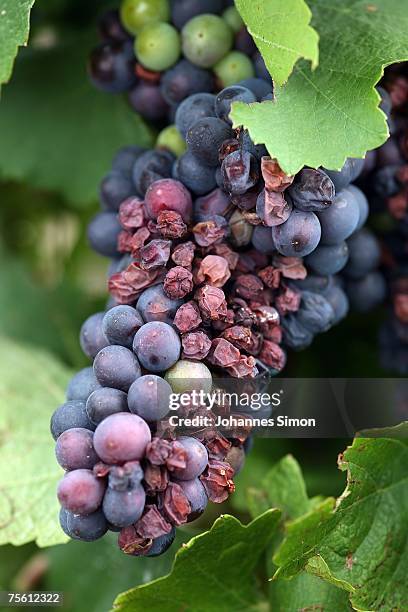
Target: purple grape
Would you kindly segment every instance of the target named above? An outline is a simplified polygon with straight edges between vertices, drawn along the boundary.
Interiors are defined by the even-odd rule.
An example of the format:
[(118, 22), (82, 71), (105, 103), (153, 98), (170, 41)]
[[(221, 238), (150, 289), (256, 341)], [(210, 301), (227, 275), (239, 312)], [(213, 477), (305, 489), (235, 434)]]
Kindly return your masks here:
[(178, 180), (168, 178), (153, 182), (147, 190), (145, 197), (145, 206), (149, 217), (156, 220), (160, 212), (167, 210), (177, 211), (186, 223), (190, 222), (192, 215), (192, 202), (191, 195), (184, 185)]
[(180, 338), (174, 329), (168, 324), (158, 321), (154, 321), (145, 324), (136, 334), (134, 340), (133, 349), (143, 367), (152, 372), (163, 372), (167, 370), (177, 362), (180, 356), (181, 346)]
[(108, 340), (110, 344), (123, 346), (128, 348), (132, 347), (134, 336), (136, 332), (144, 323), (139, 312), (133, 307), (125, 305), (120, 305), (110, 309), (108, 312), (104, 313), (102, 324), (103, 333)]
[(190, 151), (204, 164), (208, 166), (214, 167), (218, 166), (219, 160), (219, 150), (223, 142), (232, 137), (232, 130), (225, 122), (215, 117), (205, 117), (195, 122), (189, 129), (186, 136), (187, 145)]
[(215, 107), (215, 111), (218, 118), (232, 125), (232, 122), (229, 117), (232, 104), (237, 101), (246, 103), (247, 104), (252, 103), (257, 101), (255, 94), (249, 89), (240, 85), (234, 85), (225, 88), (216, 96)]
[(259, 165), (257, 159), (252, 155), (245, 151), (236, 150), (226, 156), (222, 163), (221, 170), (223, 179), (223, 183), (226, 191), (232, 194), (242, 194), (255, 186), (259, 178)]
[(183, 300), (175, 300), (168, 297), (163, 290), (163, 285), (159, 284), (146, 289), (139, 297), (136, 305), (137, 309), (145, 322), (160, 321), (168, 324), (172, 323), (176, 312), (183, 302)]
[(334, 245), (319, 245), (311, 254), (306, 257), (305, 262), (308, 267), (312, 269), (314, 273), (321, 275), (330, 275), (335, 274), (342, 270), (346, 264), (349, 257), (349, 249), (347, 243), (343, 241), (342, 243)]
[(252, 236), (252, 243), (253, 247), (262, 253), (271, 254), (276, 250), (272, 235), (272, 231), (271, 227), (267, 227), (260, 225), (255, 227)]
[(175, 539), (176, 531), (175, 527), (172, 527), (172, 530), (167, 534), (162, 535), (157, 538), (153, 539), (152, 544), (148, 551), (144, 556), (149, 557), (154, 557), (159, 556), (167, 551), (170, 547)]
[(105, 462), (109, 464), (114, 464), (138, 460), (142, 458), (145, 452), (147, 444), (151, 441), (150, 429), (143, 419), (136, 415), (125, 412), (111, 415), (104, 419), (97, 427), (94, 436), (94, 447), (99, 457)]
[(324, 171), (310, 168), (305, 168), (297, 174), (293, 183), (289, 188), (288, 191), (296, 208), (305, 212), (315, 211), (314, 212), (326, 210), (331, 205), (335, 195), (335, 190), (333, 182)]
[(206, 448), (201, 442), (194, 438), (185, 436), (183, 436), (177, 439), (182, 445), (187, 454), (186, 463), (186, 467), (176, 469), (171, 473), (177, 480), (189, 481), (194, 479), (201, 475), (208, 463), (208, 454)]
[(343, 319), (347, 316), (349, 309), (349, 301), (345, 292), (339, 287), (332, 285), (329, 290), (325, 292), (324, 296), (329, 303), (332, 307), (334, 312), (334, 316), (333, 325), (337, 324)]
[(213, 13), (217, 14), (221, 13), (224, 7), (224, 3), (223, 0), (177, 0), (172, 2), (171, 17), (173, 23), (180, 31), (186, 23), (192, 18), (203, 13)]
[(324, 169), (325, 173), (330, 177), (334, 184), (337, 193), (338, 193), (352, 182), (355, 181), (362, 171), (364, 166), (364, 159), (348, 158), (340, 171), (335, 171)]
[(273, 91), (272, 85), (270, 81), (268, 82), (261, 78), (252, 77), (247, 79), (240, 81), (237, 85), (245, 88), (250, 90), (255, 96), (258, 101), (260, 101), (266, 96), (272, 93)]
[(177, 108), (175, 116), (175, 123), (179, 131), (184, 138), (186, 137), (188, 129), (199, 120), (206, 117), (215, 117), (215, 95), (207, 93), (196, 93), (183, 100)]
[(361, 279), (348, 281), (346, 285), (346, 291), (352, 308), (358, 312), (363, 313), (370, 311), (381, 304), (384, 300), (386, 296), (387, 290), (386, 284), (383, 276), (378, 272), (371, 272)]
[(103, 387), (93, 392), (89, 397), (86, 403), (86, 412), (91, 422), (95, 427), (104, 419), (113, 414), (120, 412), (125, 412), (128, 410), (127, 399), (127, 394), (122, 391), (121, 390), (107, 387)]
[(272, 227), (272, 237), (275, 245), (278, 252), (285, 256), (292, 257), (303, 257), (313, 252), (319, 243), (321, 236), (321, 230), (318, 217), (312, 212), (305, 212), (294, 209), (285, 223)]
[(81, 328), (80, 335), (80, 344), (82, 349), (86, 356), (93, 359), (100, 350), (105, 347), (108, 346), (109, 342), (103, 332), (102, 326), (102, 322), (104, 315), (103, 311), (92, 315), (86, 319)]
[(189, 150), (178, 159), (173, 170), (173, 177), (180, 181), (192, 192), (198, 196), (206, 194), (213, 190), (216, 186), (215, 173), (215, 169), (204, 165)]
[(115, 155), (112, 162), (112, 170), (118, 172), (123, 175), (130, 177), (132, 176), (133, 167), (136, 161), (142, 154), (147, 150), (137, 145), (130, 145), (121, 148)]
[(349, 260), (343, 272), (345, 276), (351, 279), (357, 279), (362, 278), (379, 266), (381, 253), (379, 244), (376, 238), (372, 232), (365, 228), (352, 235), (347, 242), (349, 251)]
[(308, 347), (312, 343), (314, 336), (312, 332), (305, 328), (294, 314), (289, 314), (282, 318), (283, 342), (290, 348), (297, 351), (299, 350), (303, 350)]
[(145, 118), (151, 121), (156, 121), (164, 119), (169, 111), (169, 107), (163, 96), (159, 85), (153, 83), (149, 83), (145, 81), (141, 81), (128, 93), (128, 99), (130, 104), (134, 110)]
[(271, 77), (263, 58), (260, 52), (258, 51), (254, 54), (253, 59), (256, 75), (257, 77), (269, 82), (271, 81)]
[(101, 255), (108, 257), (116, 257), (118, 253), (117, 247), (118, 237), (122, 229), (116, 214), (112, 212), (101, 212), (94, 216), (88, 226), (88, 231), (87, 229), (89, 243), (94, 250)]
[(200, 93), (211, 93), (214, 88), (214, 78), (210, 71), (204, 69), (194, 65), (186, 59), (182, 59), (179, 63), (165, 72), (161, 81), (161, 91), (164, 98), (168, 104), (172, 105), (177, 104), (193, 94)]
[[(263, 221), (267, 227), (272, 227), (280, 225), (289, 219), (293, 209), (293, 206), (291, 198), (287, 196), (285, 197), (274, 193), (268, 194), (264, 188), (259, 194), (256, 201), (256, 213)], [(278, 200), (270, 202), (270, 198), (278, 195)], [(267, 196), (268, 198), (266, 203)]]
[(128, 405), (131, 412), (138, 415), (145, 420), (149, 422), (157, 421), (165, 417), (169, 411), (170, 396), (172, 393), (172, 387), (162, 378), (155, 375), (144, 375), (135, 381), (130, 388), (128, 394)]
[(60, 435), (65, 431), (72, 428), (84, 428), (92, 431), (94, 428), (88, 417), (85, 401), (81, 400), (72, 400), (63, 404), (56, 409), (51, 418), (50, 429), (54, 440), (57, 440)]
[(197, 198), (194, 204), (194, 212), (195, 220), (198, 222), (209, 220), (215, 216), (220, 216), (225, 217), (231, 208), (231, 201), (227, 194), (220, 189), (217, 188), (204, 196)]
[(198, 518), (204, 511), (208, 502), (208, 498), (204, 487), (198, 477), (191, 480), (174, 480), (182, 489), (188, 500), (191, 507), (191, 511), (186, 522), (190, 522)]
[(166, 150), (149, 150), (142, 154), (137, 160), (133, 169), (133, 180), (139, 194), (144, 197), (151, 184), (164, 178), (169, 178), (171, 175), (175, 157), (172, 153)]
[(99, 193), (102, 208), (108, 211), (114, 212), (118, 211), (121, 203), (128, 198), (135, 195), (135, 187), (130, 173), (112, 169), (102, 180), (100, 184)]
[(355, 198), (359, 207), (359, 221), (355, 231), (362, 229), (366, 222), (369, 214), (369, 206), (368, 201), (364, 193), (358, 188), (354, 185), (349, 185), (344, 191), (350, 192)]
[(146, 495), (142, 485), (139, 484), (126, 490), (117, 490), (108, 486), (103, 501), (103, 511), (106, 518), (113, 526), (122, 528), (135, 523), (141, 516), (143, 512), (146, 500)]
[(127, 392), (132, 383), (140, 376), (141, 372), (139, 363), (133, 352), (122, 346), (116, 345), (112, 345), (103, 349), (96, 355), (93, 366), (96, 377), (102, 386), (116, 388), (121, 390)]
[(85, 469), (78, 469), (66, 473), (60, 481), (58, 485), (57, 494), (60, 504), (67, 510), (75, 514), (86, 515), (93, 513), (100, 507), (104, 495), (106, 483), (101, 479), (96, 477), (91, 470)]
[(58, 437), (55, 450), (57, 461), (64, 469), (69, 471), (79, 469), (92, 469), (99, 459), (93, 447), (93, 432), (87, 429), (81, 428), (72, 428), (65, 431)]
[(68, 384), (66, 392), (67, 400), (79, 400), (86, 401), (92, 392), (101, 386), (96, 378), (92, 367), (88, 367), (82, 369), (74, 375)]
[(321, 243), (330, 245), (334, 244), (338, 244), (350, 237), (355, 230), (359, 222), (360, 214), (360, 209), (356, 197), (349, 190), (343, 190), (335, 197), (331, 206), (325, 211), (317, 213), (321, 227)]
[(122, 42), (129, 39), (129, 35), (123, 27), (120, 18), (119, 11), (115, 9), (111, 9), (104, 12), (98, 20), (98, 29), (100, 37), (104, 41), (113, 41)]
[(333, 309), (328, 301), (322, 294), (305, 291), (302, 295), (301, 305), (297, 314), (297, 319), (300, 324), (309, 331), (314, 334), (322, 333), (328, 330), (333, 324), (335, 317)]
[(72, 539), (90, 542), (100, 538), (108, 531), (108, 524), (102, 511), (102, 509), (87, 515), (74, 514), (61, 507), (60, 514), (60, 525), (64, 532)]
[(98, 89), (111, 93), (120, 93), (129, 90), (136, 83), (137, 79), (134, 69), (135, 61), (132, 42), (128, 40), (121, 42), (111, 41), (102, 43), (93, 50), (89, 59), (88, 70), (91, 81)]

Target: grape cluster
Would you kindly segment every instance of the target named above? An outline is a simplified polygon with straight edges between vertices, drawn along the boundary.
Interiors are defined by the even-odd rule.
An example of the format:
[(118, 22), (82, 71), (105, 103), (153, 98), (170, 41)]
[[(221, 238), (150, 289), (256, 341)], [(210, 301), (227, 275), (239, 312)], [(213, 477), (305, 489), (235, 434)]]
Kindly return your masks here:
[[(237, 82), (257, 76), (270, 79), (263, 60), (232, 2), (225, 0), (123, 0), (119, 11), (110, 11), (102, 16), (99, 27), (101, 42), (92, 52), (88, 67), (92, 82), (98, 88), (111, 93), (126, 93), (131, 107), (149, 121), (172, 124), (178, 105), (187, 97), (196, 93), (211, 93), (218, 89)], [(175, 140), (176, 146), (180, 144), (174, 131), (167, 127), (160, 138), (168, 142)], [(269, 89), (264, 95), (271, 95)]]
[(388, 69), (382, 85), (379, 90), (382, 99), (381, 107), (387, 116), (391, 135), (387, 142), (380, 149), (370, 152), (367, 158), (364, 178), (362, 185), (368, 196), (372, 210), (377, 219), (377, 223), (382, 239), (383, 254), (382, 263), (388, 281), (390, 301), (390, 315), (380, 331), (380, 348), (382, 364), (385, 369), (392, 370), (404, 375), (408, 374), (408, 146), (408, 125), (407, 121), (408, 105), (408, 75), (407, 64), (400, 64)]

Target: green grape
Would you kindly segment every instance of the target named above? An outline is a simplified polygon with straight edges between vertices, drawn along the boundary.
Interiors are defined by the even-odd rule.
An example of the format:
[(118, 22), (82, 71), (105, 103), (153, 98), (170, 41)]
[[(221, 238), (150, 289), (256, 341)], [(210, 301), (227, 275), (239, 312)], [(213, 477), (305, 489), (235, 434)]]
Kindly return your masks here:
[(211, 14), (202, 14), (191, 19), (182, 29), (182, 44), (184, 56), (196, 65), (205, 68), (210, 68), (225, 56), (231, 48), (233, 43), (233, 34), (231, 29), (228, 25), (221, 17)]
[(168, 0), (122, 0), (120, 11), (120, 15), (123, 26), (132, 34), (136, 35), (148, 24), (160, 21), (168, 21), (170, 18), (170, 8)]
[(210, 371), (206, 365), (200, 362), (184, 360), (179, 360), (176, 364), (167, 371), (164, 378), (170, 385), (174, 393), (187, 393), (195, 390), (198, 391), (202, 390), (206, 393), (210, 393), (212, 389), (212, 376)]
[(179, 131), (175, 125), (169, 125), (160, 132), (157, 139), (156, 144), (156, 148), (163, 148), (169, 150), (179, 157), (187, 150), (187, 146), (185, 140), (182, 136)]
[(253, 77), (255, 74), (254, 67), (250, 59), (244, 54), (238, 51), (232, 51), (218, 62), (214, 67), (214, 71), (216, 75), (221, 82), (223, 87), (227, 87), (243, 80)]
[(238, 11), (234, 6), (230, 6), (223, 12), (222, 16), (234, 33), (238, 33), (243, 27), (244, 23)]
[(181, 45), (179, 33), (172, 25), (162, 22), (153, 23), (144, 27), (137, 37), (135, 43), (135, 51), (138, 61), (145, 67), (150, 70), (160, 72), (168, 69), (176, 63), (180, 55), (181, 49)]

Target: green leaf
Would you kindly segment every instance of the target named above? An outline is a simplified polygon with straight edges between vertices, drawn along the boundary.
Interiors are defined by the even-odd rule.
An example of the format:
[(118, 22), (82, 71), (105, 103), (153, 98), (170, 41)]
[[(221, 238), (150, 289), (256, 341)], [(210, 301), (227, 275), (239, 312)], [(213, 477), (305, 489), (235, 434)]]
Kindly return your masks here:
[(94, 42), (77, 36), (72, 42), (60, 43), (56, 48), (28, 50), (19, 57), (12, 83), (4, 90), (0, 108), (0, 174), (3, 178), (29, 182), (32, 186), (57, 191), (76, 204), (87, 204), (97, 199), (99, 183), (104, 174), (109, 170), (112, 158), (117, 149), (128, 144), (151, 145), (151, 139), (146, 127), (138, 115), (131, 110), (122, 96), (112, 95), (98, 91), (90, 85), (86, 72), (87, 57)]
[[(122, 553), (117, 544), (117, 534), (108, 534), (96, 542), (89, 543), (76, 541), (72, 541), (65, 545), (53, 547), (45, 552), (49, 561), (49, 569), (43, 581), (43, 589), (50, 591), (60, 590), (64, 592), (66, 601), (69, 605), (69, 610), (77, 612), (99, 612), (109, 610), (116, 595), (120, 592), (164, 575), (170, 570), (176, 551), (183, 543), (189, 539), (189, 533), (184, 529), (177, 529), (176, 539), (170, 549), (160, 557), (152, 558), (136, 558)], [(78, 561), (86, 571), (78, 572)]]
[(258, 561), (274, 535), (280, 516), (279, 510), (269, 510), (246, 526), (242, 525), (236, 518), (226, 515), (217, 519), (210, 530), (192, 539), (177, 553), (171, 574), (155, 581), (122, 594), (115, 600), (114, 608), (121, 611), (132, 612), (143, 611), (147, 609), (151, 612), (175, 612), (191, 610), (195, 612), (229, 612), (233, 610), (247, 611), (256, 609), (260, 601), (253, 574)]
[(287, 525), (287, 536), (274, 558), (275, 563), (280, 567), (273, 578), (289, 578), (304, 570), (350, 592), (352, 606), (358, 610), (404, 610), (408, 599), (408, 585), (406, 581), (406, 568), (408, 564), (408, 550), (406, 545), (408, 534), (408, 440), (395, 438), (357, 438), (339, 459), (340, 469), (347, 470), (347, 488), (334, 506), (330, 501), (322, 503), (311, 512)]
[(276, 91), (277, 101), (249, 105), (235, 103), (231, 114), (235, 126), (245, 125), (256, 143), (265, 143), (271, 156), (277, 159), (282, 168), (289, 174), (297, 173), (305, 164), (312, 167), (324, 166), (330, 169), (340, 169), (347, 157), (363, 158), (367, 151), (381, 145), (389, 135), (384, 113), (378, 109), (379, 96), (373, 87), (381, 78), (385, 66), (408, 58), (408, 14), (405, 0), (375, 0), (371, 3), (364, 0), (310, 0), (309, 4), (313, 14), (312, 24), (320, 35), (319, 66), (313, 72), (307, 62), (299, 61), (285, 87)]
[(49, 419), (56, 406), (63, 401), (64, 391), (69, 375), (50, 355), (39, 350), (25, 348), (3, 337), (0, 341), (0, 362), (2, 366), (0, 381), (0, 481), (0, 544), (20, 545), (35, 540), (40, 547), (65, 542), (67, 538), (60, 529), (58, 519), (59, 508), (56, 496), (56, 485), (63, 472), (55, 460), (53, 441), (49, 429)]
[(236, 6), (249, 31), (263, 56), (267, 67), (275, 82), (280, 85), (286, 82), (299, 58), (304, 58), (310, 60), (314, 69), (318, 64), (318, 36), (315, 30), (310, 26), (311, 12), (304, 0), (256, 0), (236, 0)]
[(18, 47), (27, 43), (29, 32), (29, 20), (30, 12), (35, 0), (0, 0), (0, 84), (8, 81), (11, 75), (14, 61), (18, 51)]

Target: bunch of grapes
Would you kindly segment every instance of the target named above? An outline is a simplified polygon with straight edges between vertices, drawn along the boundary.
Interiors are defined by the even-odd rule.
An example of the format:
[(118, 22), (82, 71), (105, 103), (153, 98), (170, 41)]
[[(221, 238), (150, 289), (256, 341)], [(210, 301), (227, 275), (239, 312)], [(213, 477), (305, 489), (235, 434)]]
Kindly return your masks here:
[(401, 64), (388, 69), (382, 86), (379, 90), (382, 97), (381, 107), (387, 116), (391, 135), (387, 142), (378, 150), (370, 152), (366, 162), (366, 169), (362, 185), (367, 194), (382, 237), (383, 254), (382, 261), (389, 287), (390, 302), (390, 315), (380, 331), (381, 360), (384, 368), (396, 371), (404, 375), (408, 374), (408, 146), (408, 75), (407, 64)]
[[(177, 105), (185, 98), (195, 93), (211, 93), (230, 84), (254, 77), (270, 78), (262, 58), (232, 2), (222, 0), (123, 0), (119, 11), (110, 11), (101, 17), (99, 30), (102, 43), (92, 51), (89, 63), (89, 72), (94, 85), (104, 91), (115, 93), (126, 92), (131, 107), (149, 121), (172, 123)], [(172, 138), (172, 130), (167, 128), (162, 138)]]
[[(233, 101), (248, 103), (273, 99), (273, 85), (235, 9), (221, 0), (157, 1), (124, 0), (119, 14), (111, 11), (101, 19), (100, 30), (104, 41), (91, 57), (91, 77), (98, 86), (109, 91), (128, 91), (132, 106), (152, 121), (172, 121), (160, 134), (153, 150), (130, 146), (119, 150), (100, 186), (101, 210), (90, 223), (88, 233), (92, 248), (111, 259), (108, 284), (111, 297), (105, 310), (86, 319), (80, 333), (81, 348), (94, 364), (76, 374), (68, 386), (67, 401), (54, 412), (51, 424), (57, 459), (66, 472), (58, 488), (61, 527), (71, 537), (88, 541), (102, 537), (107, 530), (119, 531), (119, 547), (128, 554), (153, 556), (164, 552), (174, 539), (175, 527), (199, 517), (209, 501), (223, 502), (234, 489), (233, 475), (241, 469), (252, 429), (220, 433), (213, 425), (180, 436), (169, 420), (171, 393), (212, 392), (220, 378), (245, 379), (254, 391), (285, 367), (287, 349), (301, 350), (310, 345), (315, 335), (326, 331), (346, 316), (350, 302), (364, 311), (381, 301), (385, 285), (376, 271), (379, 246), (364, 226), (369, 208), (363, 192), (352, 184), (363, 170), (364, 160), (349, 159), (340, 172), (305, 168), (295, 176), (287, 176), (262, 145), (255, 145), (245, 129), (233, 129), (230, 114)], [(204, 412), (214, 418), (205, 406), (184, 408), (187, 415)], [(218, 406), (230, 413), (240, 407)]]

